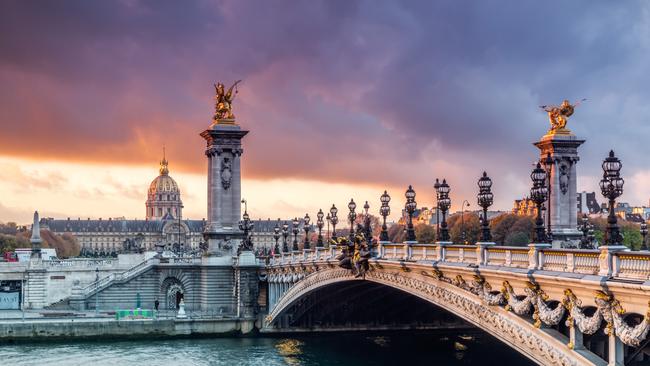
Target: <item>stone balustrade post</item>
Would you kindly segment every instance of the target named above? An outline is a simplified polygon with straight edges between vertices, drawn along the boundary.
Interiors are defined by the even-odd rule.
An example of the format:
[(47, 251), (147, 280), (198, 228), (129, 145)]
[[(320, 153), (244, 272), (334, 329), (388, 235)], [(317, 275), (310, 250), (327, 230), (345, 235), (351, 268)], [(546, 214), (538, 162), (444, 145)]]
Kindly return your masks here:
[(599, 257), (599, 262), (600, 266), (599, 275), (606, 277), (612, 277), (618, 275), (619, 267), (619, 261), (617, 257), (616, 258), (616, 253), (627, 251), (630, 251), (627, 247), (620, 245), (605, 245), (598, 247), (601, 253)]
[(476, 265), (479, 266), (484, 266), (488, 264), (488, 253), (487, 249), (492, 246), (493, 246), (497, 245), (493, 242), (477, 242), (476, 245)]
[(444, 262), (446, 258), (446, 250), (445, 246), (452, 245), (453, 243), (449, 241), (439, 241), (437, 242), (436, 243), (436, 260), (442, 262)]
[(330, 245), (329, 248), (329, 255), (328, 259), (334, 259), (336, 255), (336, 253), (337, 245)]
[(543, 268), (544, 262), (544, 256), (543, 249), (550, 248), (552, 244), (544, 243), (533, 243), (528, 245), (529, 249), (529, 264), (528, 269), (535, 270), (539, 270)]
[(390, 241), (380, 241), (379, 240), (377, 249), (378, 251), (378, 255), (377, 259), (381, 259), (384, 258), (385, 254), (385, 246), (386, 244), (390, 244)]
[(566, 264), (567, 272), (573, 273), (575, 269), (575, 257), (574, 253), (566, 253)]
[(404, 244), (404, 260), (411, 260), (412, 256), (412, 246), (413, 244), (417, 244), (417, 241), (405, 241)]

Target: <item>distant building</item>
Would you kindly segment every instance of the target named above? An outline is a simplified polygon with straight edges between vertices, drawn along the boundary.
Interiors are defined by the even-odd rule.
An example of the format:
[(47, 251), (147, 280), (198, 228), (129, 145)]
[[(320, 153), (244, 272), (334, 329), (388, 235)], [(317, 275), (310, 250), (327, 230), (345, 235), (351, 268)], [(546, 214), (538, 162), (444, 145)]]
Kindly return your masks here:
[(514, 200), (512, 213), (516, 215), (523, 216), (535, 216), (537, 212), (536, 206), (532, 199), (525, 197), (526, 198)]
[(146, 212), (144, 220), (140, 219), (129, 220), (122, 218), (96, 219), (63, 219), (45, 218), (41, 219), (41, 227), (60, 235), (68, 233), (74, 236), (80, 244), (82, 255), (103, 256), (110, 256), (127, 251), (140, 250), (156, 250), (156, 245), (164, 246), (168, 250), (197, 250), (204, 241), (203, 232), (206, 224), (205, 220), (188, 220), (182, 218), (182, 207), (181, 193), (176, 182), (169, 174), (168, 162), (164, 156), (160, 163), (159, 174), (151, 183), (147, 192), (147, 199), (145, 203)]
[(601, 212), (601, 205), (597, 202), (596, 197), (597, 197), (595, 192), (588, 192), (584, 191), (577, 194), (577, 208), (578, 208), (577, 212), (580, 214), (597, 214)]

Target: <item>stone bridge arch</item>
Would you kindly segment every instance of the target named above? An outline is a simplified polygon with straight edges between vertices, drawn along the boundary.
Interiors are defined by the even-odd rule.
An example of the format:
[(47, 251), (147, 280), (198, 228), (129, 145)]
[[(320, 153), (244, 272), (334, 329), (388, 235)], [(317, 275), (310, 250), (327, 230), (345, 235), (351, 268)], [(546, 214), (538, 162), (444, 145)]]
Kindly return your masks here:
[[(605, 365), (606, 362), (587, 350), (573, 350), (569, 348), (559, 332), (549, 329), (538, 329), (528, 320), (520, 317), (500, 307), (488, 305), (484, 300), (452, 284), (421, 277), (411, 272), (375, 268), (374, 270), (366, 274), (365, 281), (370, 281), (397, 289), (420, 298), (450, 312), (490, 334), (539, 364), (571, 366), (586, 365)], [(349, 270), (337, 268), (327, 268), (323, 270), (317, 270), (306, 276), (299, 275), (299, 280), (285, 292), (275, 305), (266, 319), (266, 326), (273, 326), (280, 316), (295, 303), (307, 295), (326, 286), (343, 282), (364, 281), (353, 276)], [(277, 281), (282, 282), (288, 276), (297, 276), (293, 273), (278, 275)]]

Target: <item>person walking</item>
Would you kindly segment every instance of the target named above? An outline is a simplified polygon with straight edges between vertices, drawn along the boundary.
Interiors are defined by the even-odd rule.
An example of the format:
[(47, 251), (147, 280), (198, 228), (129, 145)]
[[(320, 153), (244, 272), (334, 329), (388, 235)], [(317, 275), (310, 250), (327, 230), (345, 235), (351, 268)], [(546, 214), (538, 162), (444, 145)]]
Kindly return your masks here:
[(159, 303), (160, 304), (158, 299), (156, 298), (154, 302), (154, 305), (155, 311), (158, 311), (159, 307)]

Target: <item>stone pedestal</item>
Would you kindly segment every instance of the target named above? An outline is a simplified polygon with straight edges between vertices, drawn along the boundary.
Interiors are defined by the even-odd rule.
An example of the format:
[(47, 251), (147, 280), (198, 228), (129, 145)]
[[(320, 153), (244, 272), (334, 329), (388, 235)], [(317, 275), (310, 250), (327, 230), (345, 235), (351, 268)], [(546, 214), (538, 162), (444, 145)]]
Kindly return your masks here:
[(242, 251), (239, 255), (235, 272), (237, 283), (236, 291), (237, 301), (237, 315), (241, 318), (251, 318), (256, 316), (258, 307), (257, 301), (259, 294), (259, 271), (260, 265), (258, 265), (254, 255), (251, 251)]
[[(564, 129), (553, 134), (547, 134), (534, 144), (540, 149), (540, 159), (543, 163), (549, 153), (553, 162), (550, 177), (550, 224), (553, 240), (552, 244), (553, 248), (570, 247), (577, 247), (582, 234), (577, 228), (577, 176), (576, 165), (579, 160), (577, 149), (584, 141), (579, 139), (568, 130)], [(547, 228), (549, 223), (549, 214), (547, 210), (543, 215)]]
[(204, 233), (204, 237), (208, 244), (210, 254), (218, 256), (234, 254), (243, 237), (243, 232), (239, 230), (238, 225), (241, 215), (241, 157), (242, 153), (241, 140), (248, 132), (243, 130), (232, 120), (215, 120), (213, 124), (200, 135), (206, 140), (207, 144), (205, 153), (208, 160), (208, 204), (207, 223)]

